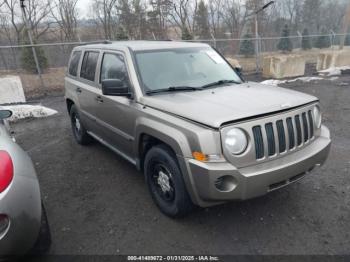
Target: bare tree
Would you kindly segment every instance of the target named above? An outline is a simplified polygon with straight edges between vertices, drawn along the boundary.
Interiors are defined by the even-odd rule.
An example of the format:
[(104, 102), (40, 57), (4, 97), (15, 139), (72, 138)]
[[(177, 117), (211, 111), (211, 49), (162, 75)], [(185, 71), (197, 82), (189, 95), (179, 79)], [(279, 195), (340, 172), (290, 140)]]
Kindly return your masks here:
[(247, 22), (248, 11), (240, 0), (236, 1), (229, 0), (225, 0), (223, 4), (223, 16), (222, 14), (224, 24), (225, 24), (232, 37), (237, 38), (241, 36), (242, 34), (243, 29), (244, 29)]
[(53, 20), (55, 20), (58, 25), (60, 29), (60, 33), (63, 34), (63, 40), (71, 41), (76, 39), (77, 37), (77, 23), (78, 17), (77, 4), (78, 0), (55, 0), (52, 5), (50, 9)]
[(99, 25), (101, 25), (103, 29), (104, 37), (106, 39), (113, 39), (116, 31), (116, 21), (117, 17), (116, 10), (116, 4), (117, 0), (94, 0), (92, 4), (92, 9), (94, 17)]
[(212, 32), (215, 38), (220, 38), (222, 37), (224, 32), (222, 24), (223, 23), (224, 9), (223, 10), (224, 4), (224, 0), (211, 0), (213, 1), (209, 1), (209, 21)]
[(49, 1), (33, 0), (27, 0), (25, 4), (26, 8), (27, 16), (29, 25), (30, 25), (35, 41), (46, 34), (46, 33), (51, 27), (51, 25), (55, 23), (55, 22), (49, 19), (49, 15), (51, 12), (51, 8), (50, 3)]
[(290, 27), (293, 31), (302, 31), (303, 29), (304, 28), (300, 28), (301, 24), (302, 16), (302, 12), (303, 2), (299, 0), (282, 0), (281, 5), (282, 11), (285, 16), (286, 20), (287, 20)]
[(324, 4), (324, 8), (322, 8), (320, 12), (321, 14), (322, 20), (320, 20), (321, 24), (321, 26), (327, 28), (329, 32), (331, 30), (337, 32), (341, 32), (342, 30), (343, 21), (346, 14), (347, 6), (347, 4), (350, 5), (350, 1), (346, 2), (338, 1), (335, 3), (334, 1), (326, 0)]
[(194, 32), (195, 25), (195, 21), (194, 16), (197, 11), (198, 4), (198, 0), (175, 0), (177, 1), (173, 1), (172, 10), (170, 14), (171, 21), (175, 24), (181, 28), (181, 30), (188, 30), (189, 34)]
[[(22, 19), (20, 11), (19, 1), (13, 0), (3, 0), (1, 7), (3, 11), (1, 12), (2, 14), (3, 19), (8, 20), (15, 33), (14, 39), (13, 36), (9, 38), (10, 43), (17, 42), (15, 43), (20, 44), (21, 38), (21, 34), (24, 28), (24, 24), (22, 21)], [(11, 34), (8, 34), (8, 36), (12, 36), (12, 32)]]

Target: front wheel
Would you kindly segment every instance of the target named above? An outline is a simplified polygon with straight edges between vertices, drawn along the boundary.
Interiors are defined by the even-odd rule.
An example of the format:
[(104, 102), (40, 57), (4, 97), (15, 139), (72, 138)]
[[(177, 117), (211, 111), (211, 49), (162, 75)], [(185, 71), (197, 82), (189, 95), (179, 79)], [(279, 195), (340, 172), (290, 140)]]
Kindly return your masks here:
[(150, 149), (146, 155), (144, 163), (144, 170), (147, 184), (152, 197), (154, 201), (162, 212), (168, 216), (173, 217), (182, 217), (189, 213), (193, 209), (193, 204), (188, 193), (183, 179), (182, 174), (177, 162), (175, 155), (167, 146), (159, 145)]

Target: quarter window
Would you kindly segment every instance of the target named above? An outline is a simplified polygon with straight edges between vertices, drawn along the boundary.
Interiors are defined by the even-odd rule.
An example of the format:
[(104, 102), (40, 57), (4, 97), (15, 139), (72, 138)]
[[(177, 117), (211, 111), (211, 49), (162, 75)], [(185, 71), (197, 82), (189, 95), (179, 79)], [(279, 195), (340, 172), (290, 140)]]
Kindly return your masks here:
[(125, 61), (123, 56), (119, 54), (111, 54), (105, 53), (103, 59), (101, 68), (101, 72), (100, 81), (102, 81), (106, 79), (116, 79), (120, 80), (126, 84), (127, 85), (129, 84), (129, 80), (127, 71)]
[(71, 61), (69, 67), (69, 74), (73, 76), (77, 76), (78, 66), (80, 59), (81, 55), (81, 51), (76, 51), (72, 53)]
[(94, 82), (96, 69), (99, 53), (98, 52), (94, 52), (88, 51), (89, 52), (85, 52), (82, 64), (81, 70), (80, 77)]

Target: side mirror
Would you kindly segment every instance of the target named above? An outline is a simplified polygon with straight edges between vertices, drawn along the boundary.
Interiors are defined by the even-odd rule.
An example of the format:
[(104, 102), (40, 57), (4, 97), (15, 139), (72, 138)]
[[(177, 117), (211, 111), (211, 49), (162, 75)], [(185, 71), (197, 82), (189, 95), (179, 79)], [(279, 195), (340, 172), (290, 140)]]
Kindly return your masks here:
[(11, 117), (12, 115), (12, 111), (8, 110), (1, 110), (0, 108), (0, 120), (6, 119)]
[(129, 90), (129, 86), (125, 85), (121, 80), (117, 79), (104, 79), (106, 80), (102, 80), (102, 91), (103, 95), (118, 96), (126, 96), (130, 97), (131, 95), (130, 91)]

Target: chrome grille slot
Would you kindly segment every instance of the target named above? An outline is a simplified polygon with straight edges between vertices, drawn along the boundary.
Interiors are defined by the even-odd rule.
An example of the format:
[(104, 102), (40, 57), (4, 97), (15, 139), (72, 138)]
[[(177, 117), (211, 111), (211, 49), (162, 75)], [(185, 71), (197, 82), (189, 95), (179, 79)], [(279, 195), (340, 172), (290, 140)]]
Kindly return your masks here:
[(274, 132), (272, 123), (269, 123), (265, 125), (266, 134), (268, 142), (268, 155), (270, 156), (275, 155), (276, 151), (276, 147), (275, 142)]
[(309, 131), (308, 122), (306, 117), (306, 113), (305, 112), (303, 113), (302, 114), (303, 129), (304, 133), (304, 142), (307, 142), (309, 138)]
[(256, 159), (262, 159), (264, 156), (264, 145), (261, 128), (260, 126), (257, 126), (253, 127), (253, 132), (255, 144)]
[(295, 117), (296, 126), (297, 138), (297, 144), (299, 147), (302, 143), (302, 133), (300, 120), (300, 116), (298, 115), (296, 116)]
[(314, 134), (314, 126), (313, 122), (314, 124), (312, 113), (310, 109), (308, 112), (309, 121), (310, 133), (310, 138), (313, 138)]
[(285, 121), (287, 121), (287, 125), (289, 140), (289, 149), (293, 149), (295, 146), (295, 138), (293, 122), (291, 118), (290, 117)]
[(255, 152), (256, 160), (261, 160), (267, 158), (272, 158), (277, 156), (280, 154), (293, 150), (298, 146), (302, 146), (314, 137), (314, 128), (312, 112), (311, 110), (294, 115), (290, 115), (284, 119), (279, 119), (274, 122), (269, 122), (254, 126), (252, 129), (255, 148)]
[(278, 135), (279, 145), (279, 152), (281, 153), (286, 151), (286, 140), (284, 128), (283, 122), (284, 121), (280, 120), (276, 122)]

